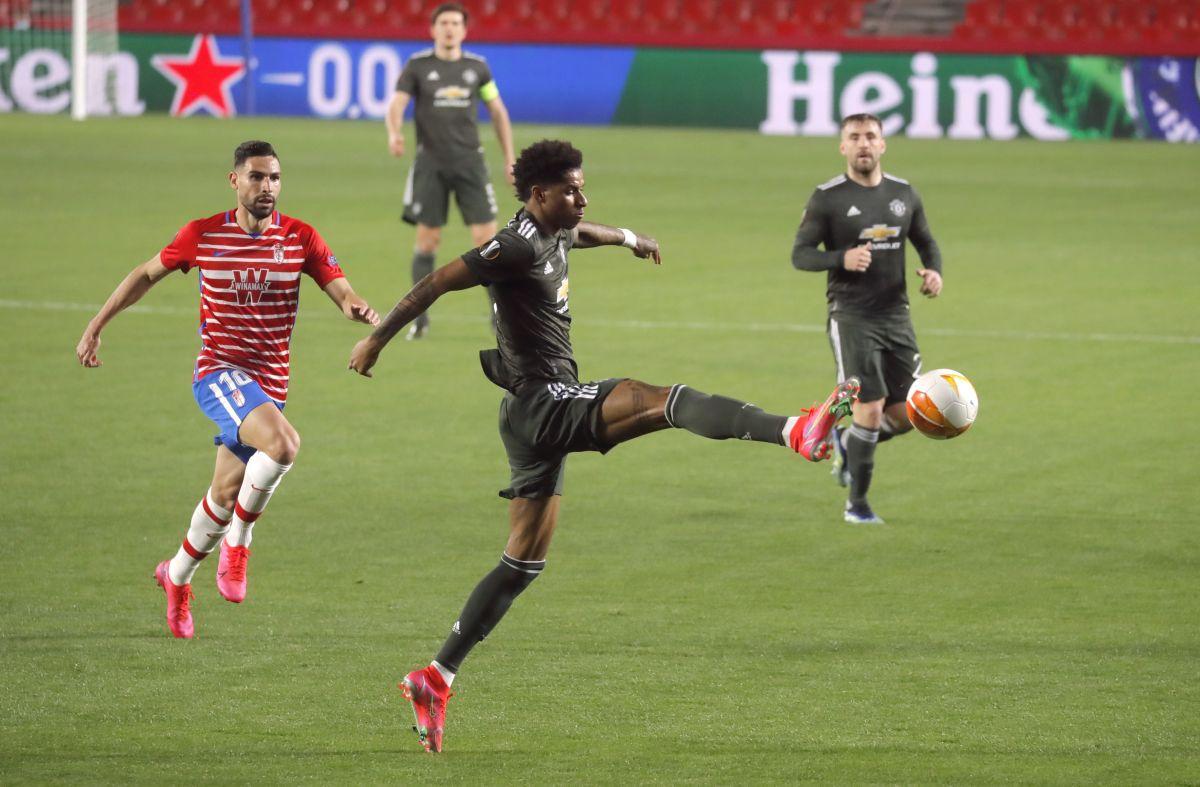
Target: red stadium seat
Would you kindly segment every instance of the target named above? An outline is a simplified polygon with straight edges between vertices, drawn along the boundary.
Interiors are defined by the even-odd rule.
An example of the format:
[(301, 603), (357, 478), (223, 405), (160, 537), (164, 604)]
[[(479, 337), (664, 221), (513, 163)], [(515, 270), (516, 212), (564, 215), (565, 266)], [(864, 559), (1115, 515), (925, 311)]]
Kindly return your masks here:
[[(871, 36), (860, 31), (866, 0), (468, 0), (472, 41), (594, 43), (718, 47), (775, 47), (795, 39), (798, 46), (811, 46), (814, 40), (850, 38), (869, 46)], [(953, 30), (954, 49), (976, 46), (991, 51), (1062, 51), (1103, 52), (1111, 45), (1115, 53), (1193, 50), (1200, 35), (1200, 0), (968, 0), (962, 22)], [(422, 40), (428, 39), (429, 15), (438, 0), (253, 0), (256, 32), (277, 35)], [(132, 32), (188, 33), (207, 32), (234, 34), (240, 29), (240, 0), (119, 0), (120, 28)], [(11, 27), (29, 0), (0, 0), (0, 28)], [(925, 41), (914, 41), (913, 46), (927, 47)]]
[(677, 29), (681, 22), (683, 14), (683, 0), (646, 0), (640, 22), (646, 30), (651, 31), (669, 33)]

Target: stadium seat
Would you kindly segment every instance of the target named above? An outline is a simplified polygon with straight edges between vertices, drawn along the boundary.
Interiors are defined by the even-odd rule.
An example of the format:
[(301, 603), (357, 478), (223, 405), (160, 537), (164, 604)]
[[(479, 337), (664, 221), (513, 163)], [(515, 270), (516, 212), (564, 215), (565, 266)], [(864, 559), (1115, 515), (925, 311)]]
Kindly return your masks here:
[[(472, 42), (595, 43), (719, 47), (779, 46), (795, 40), (805, 47), (824, 38), (869, 44), (871, 31), (862, 29), (865, 0), (480, 0), (468, 3)], [(1076, 41), (1081, 51), (1154, 52), (1161, 46), (1192, 50), (1200, 32), (1200, 0), (967, 0), (962, 21), (952, 32), (960, 52), (964, 45), (1009, 51), (1066, 51)], [(261, 34), (269, 24), (272, 35), (386, 39), (420, 41), (428, 39), (429, 14), (435, 0), (254, 0), (256, 30)], [(240, 0), (120, 0), (120, 28), (131, 32), (236, 34), (240, 28)], [(14, 25), (22, 2), (0, 0), (0, 28)]]

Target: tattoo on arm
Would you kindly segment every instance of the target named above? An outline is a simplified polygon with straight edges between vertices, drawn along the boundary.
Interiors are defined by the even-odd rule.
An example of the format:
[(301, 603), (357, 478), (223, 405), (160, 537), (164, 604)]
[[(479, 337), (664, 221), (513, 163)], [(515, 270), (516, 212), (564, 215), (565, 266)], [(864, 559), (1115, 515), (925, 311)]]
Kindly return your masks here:
[(431, 274), (421, 278), (380, 323), (372, 335), (385, 344), (406, 325), (427, 309), (438, 297)]
[(576, 241), (574, 245), (578, 248), (587, 248), (604, 245), (621, 245), (624, 240), (624, 234), (617, 228), (605, 225), (588, 222), (580, 222), (576, 229)]

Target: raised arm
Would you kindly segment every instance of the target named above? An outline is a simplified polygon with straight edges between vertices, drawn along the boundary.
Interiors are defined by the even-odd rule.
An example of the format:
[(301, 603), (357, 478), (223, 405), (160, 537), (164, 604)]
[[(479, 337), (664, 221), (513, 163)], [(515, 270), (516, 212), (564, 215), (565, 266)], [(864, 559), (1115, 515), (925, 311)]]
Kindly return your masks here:
[(406, 108), (410, 100), (410, 94), (402, 90), (396, 90), (390, 100), (385, 117), (388, 136), (388, 147), (391, 154), (396, 157), (403, 156), (405, 148), (403, 130), (403, 121)]
[(372, 325), (378, 325), (379, 321), (378, 315), (363, 298), (357, 295), (347, 279), (342, 276), (329, 282), (324, 289), (329, 298), (333, 301), (348, 319)]
[(364, 376), (372, 377), (371, 370), (384, 346), (406, 325), (426, 310), (446, 292), (462, 290), (478, 285), (479, 281), (460, 257), (422, 278), (411, 289), (378, 325), (373, 333), (358, 342), (353, 349), (348, 367)]
[(493, 126), (505, 160), (505, 179), (511, 186), (515, 183), (513, 168), (515, 161), (511, 123), (507, 110), (501, 98), (497, 95), (486, 103)]
[(102, 365), (97, 353), (101, 343), (100, 335), (102, 330), (116, 315), (136, 302), (159, 281), (170, 272), (162, 263), (160, 255), (156, 254), (153, 258), (135, 268), (123, 279), (85, 329), (76, 349), (77, 358), (82, 365), (90, 368)]
[(630, 248), (636, 257), (652, 259), (655, 264), (661, 264), (661, 256), (658, 243), (654, 238), (641, 235), (627, 229), (581, 221), (573, 231), (574, 237), (573, 244), (574, 248), (588, 248), (607, 245), (622, 245)]

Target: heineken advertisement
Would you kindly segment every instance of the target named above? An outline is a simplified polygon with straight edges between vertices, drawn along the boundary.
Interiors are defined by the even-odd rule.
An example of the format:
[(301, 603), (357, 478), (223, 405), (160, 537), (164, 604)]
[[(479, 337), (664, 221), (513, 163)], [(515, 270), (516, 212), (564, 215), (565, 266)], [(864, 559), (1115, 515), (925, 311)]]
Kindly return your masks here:
[[(1047, 140), (1139, 137), (1180, 142), (1200, 142), (1200, 69), (1196, 58), (843, 53), (819, 51), (721, 51), (530, 45), (483, 45), (469, 47), (488, 59), (514, 121), (531, 122), (745, 128), (778, 135), (833, 135), (842, 114), (872, 112), (883, 118), (886, 134), (928, 138), (1007, 140), (1023, 136)], [(381, 119), (405, 58), (429, 43), (256, 38), (251, 70), (236, 37), (122, 34), (118, 53), (90, 58), (88, 104), (94, 115), (138, 115), (148, 112), (226, 116), (246, 113), (252, 96), (258, 114)], [(70, 70), (65, 39), (0, 30), (0, 112), (56, 113), (67, 110)]]

